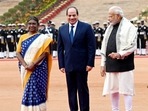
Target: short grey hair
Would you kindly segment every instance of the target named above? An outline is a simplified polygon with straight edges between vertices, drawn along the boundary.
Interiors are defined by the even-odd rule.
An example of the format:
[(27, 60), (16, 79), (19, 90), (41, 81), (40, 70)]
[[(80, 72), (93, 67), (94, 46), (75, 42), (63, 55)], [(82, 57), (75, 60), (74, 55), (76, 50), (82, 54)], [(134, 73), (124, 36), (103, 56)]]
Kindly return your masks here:
[(119, 14), (122, 18), (124, 15), (122, 8), (118, 6), (112, 6), (109, 10), (109, 12), (114, 12), (112, 13)]

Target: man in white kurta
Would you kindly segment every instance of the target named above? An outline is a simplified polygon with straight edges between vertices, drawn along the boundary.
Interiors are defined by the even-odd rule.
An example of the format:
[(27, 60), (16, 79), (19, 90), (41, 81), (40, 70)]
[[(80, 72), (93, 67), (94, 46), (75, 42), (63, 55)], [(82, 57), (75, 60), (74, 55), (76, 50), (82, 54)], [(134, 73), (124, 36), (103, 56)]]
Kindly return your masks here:
[(123, 16), (123, 12), (121, 8), (117, 6), (114, 6), (109, 9), (109, 14), (108, 19), (110, 23), (105, 33), (105, 35), (102, 43), (101, 54), (101, 76), (106, 76), (105, 79), (103, 91), (103, 95), (110, 94), (112, 106), (112, 111), (119, 111), (119, 94), (123, 94), (124, 95), (125, 105), (125, 110), (128, 111), (132, 111), (132, 97), (134, 94), (134, 80), (133, 71), (135, 67), (134, 66), (134, 52), (136, 48), (136, 43), (137, 39), (136, 32), (137, 30), (135, 26), (128, 20)]

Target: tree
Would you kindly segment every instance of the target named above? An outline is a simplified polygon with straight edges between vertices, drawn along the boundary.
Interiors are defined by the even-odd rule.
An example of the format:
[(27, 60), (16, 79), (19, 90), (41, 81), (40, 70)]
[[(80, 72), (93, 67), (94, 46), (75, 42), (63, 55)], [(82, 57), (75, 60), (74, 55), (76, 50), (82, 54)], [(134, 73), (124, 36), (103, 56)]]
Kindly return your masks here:
[(147, 8), (142, 10), (141, 12), (141, 16), (145, 18), (146, 22), (148, 21), (148, 6)]

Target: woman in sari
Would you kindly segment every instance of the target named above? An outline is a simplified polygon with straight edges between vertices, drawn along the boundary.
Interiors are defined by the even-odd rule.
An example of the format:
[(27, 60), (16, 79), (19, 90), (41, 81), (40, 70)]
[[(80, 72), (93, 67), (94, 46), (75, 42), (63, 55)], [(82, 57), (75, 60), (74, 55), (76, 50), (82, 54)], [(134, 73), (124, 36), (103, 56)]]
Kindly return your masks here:
[(52, 39), (46, 35), (38, 33), (39, 22), (37, 18), (33, 16), (29, 18), (27, 22), (28, 33), (25, 34), (20, 37), (19, 44), (18, 42), (16, 53), (17, 51), (17, 57), (19, 61), (19, 68), (21, 75), (21, 79), (23, 87), (24, 92), (23, 93), (21, 108), (21, 111), (46, 111), (46, 103), (48, 91), (49, 76), (51, 67), (52, 60), (49, 49), (49, 44), (51, 43)]

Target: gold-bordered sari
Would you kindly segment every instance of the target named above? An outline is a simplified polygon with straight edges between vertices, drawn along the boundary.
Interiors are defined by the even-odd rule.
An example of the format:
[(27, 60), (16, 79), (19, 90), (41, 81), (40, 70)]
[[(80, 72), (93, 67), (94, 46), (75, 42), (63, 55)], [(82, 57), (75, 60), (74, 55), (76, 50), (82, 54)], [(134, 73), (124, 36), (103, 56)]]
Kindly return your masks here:
[[(25, 69), (23, 65), (20, 64), (19, 66), (21, 75), (21, 79), (24, 90), (23, 96), (22, 100), (21, 111), (45, 111), (46, 109), (46, 103), (48, 92), (48, 86), (51, 67), (52, 62), (52, 58), (50, 54), (50, 52), (48, 55), (48, 56), (39, 63), (34, 70), (35, 71), (29, 71)], [(37, 34), (30, 36), (27, 34), (25, 34), (21, 36), (19, 42), (17, 46), (17, 52), (19, 52), (22, 56), (27, 64), (28, 64), (36, 60), (39, 56), (45, 52), (49, 52), (49, 44), (51, 43), (52, 39), (45, 35), (41, 34)]]

